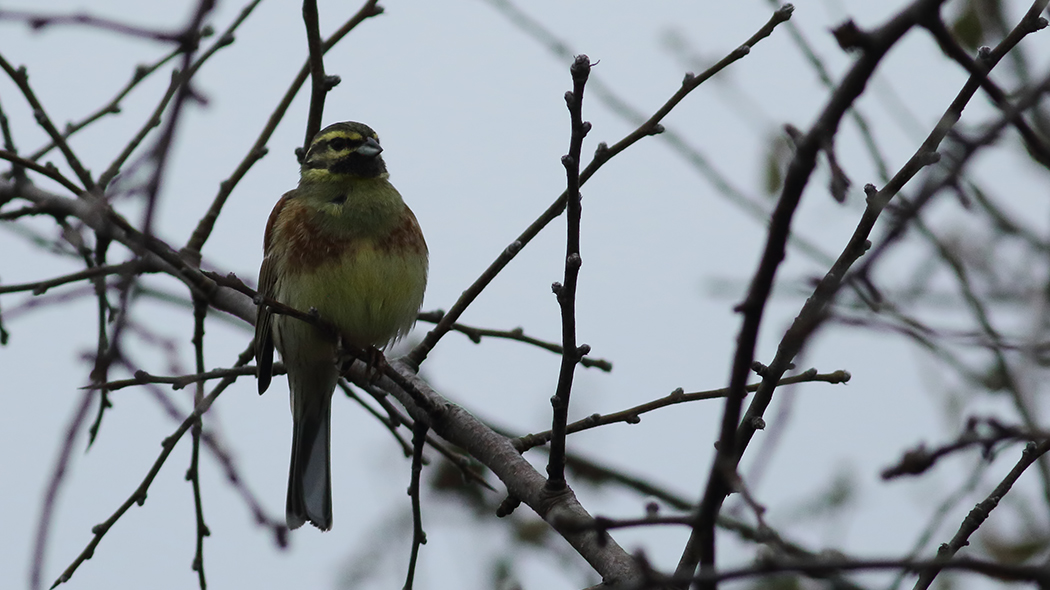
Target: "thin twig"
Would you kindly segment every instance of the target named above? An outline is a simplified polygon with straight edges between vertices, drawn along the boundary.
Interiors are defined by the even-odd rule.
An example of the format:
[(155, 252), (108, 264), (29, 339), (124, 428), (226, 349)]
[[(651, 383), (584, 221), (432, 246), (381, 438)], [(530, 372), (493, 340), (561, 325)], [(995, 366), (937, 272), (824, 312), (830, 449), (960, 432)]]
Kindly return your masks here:
[[(99, 384), (93, 384), (85, 387), (91, 389), (105, 388), (114, 391), (128, 387), (147, 384), (171, 384), (174, 391), (193, 384), (215, 379), (236, 378), (242, 376), (255, 376), (255, 369), (254, 365), (240, 367), (217, 369), (196, 374), (172, 376), (156, 376), (141, 370), (136, 371), (133, 379), (121, 379)], [(283, 363), (274, 363), (274, 375), (284, 373)]]
[(919, 475), (933, 467), (941, 458), (971, 447), (980, 447), (983, 457), (990, 459), (993, 455), (997, 446), (1005, 443), (1022, 442), (1040, 442), (1050, 439), (1050, 432), (1039, 430), (1032, 430), (1004, 424), (993, 418), (983, 418), (971, 417), (967, 422), (965, 430), (952, 442), (930, 449), (922, 444), (905, 452), (896, 464), (881, 471), (881, 479), (888, 480), (908, 475)]
[[(230, 177), (220, 183), (220, 188), (208, 210), (202, 217), (183, 250), (188, 253), (198, 255), (209, 237), (227, 199), (235, 187), (253, 165), (267, 153), (266, 145), (281, 120), (310, 72), (309, 61), (304, 64), (273, 112), (255, 142)], [(324, 41), (323, 47), (324, 53), (329, 50), (359, 24), (368, 18), (380, 14), (383, 8), (377, 6), (378, 0), (367, 0), (358, 11), (347, 22)]]
[(78, 186), (59, 172), (56, 167), (45, 165), (41, 165), (31, 160), (22, 157), (8, 150), (0, 150), (0, 158), (11, 162), (17, 167), (26, 168), (39, 173), (57, 182), (69, 190), (76, 195), (80, 195), (84, 189)]
[[(623, 410), (607, 414), (593, 414), (566, 426), (566, 434), (571, 434), (614, 423), (638, 424), (643, 414), (676, 404), (702, 400), (723, 398), (728, 395), (728, 388), (686, 393), (679, 387), (666, 396)], [(822, 382), (837, 384), (849, 382), (851, 376), (849, 372), (842, 370), (824, 374), (817, 373), (816, 369), (810, 369), (796, 375), (782, 378), (779, 383), (780, 386), (799, 383)], [(512, 442), (521, 452), (547, 443), (551, 438), (551, 430), (520, 436)], [(747, 386), (746, 391), (753, 392), (759, 388), (759, 382)]]
[[(362, 405), (388, 428), (404, 449), (406, 457), (412, 457), (412, 450), (411, 445), (407, 444), (397, 431), (397, 427), (403, 424), (412, 429), (415, 425), (415, 420), (405, 414), (393, 403), (385, 392), (374, 387), (363, 387), (383, 409), (387, 412), (388, 418), (384, 419), (378, 412), (353, 393), (344, 380), (340, 380), (340, 386), (347, 395)], [(491, 491), (496, 491), (494, 487), (478, 473), (476, 463), (471, 461), (469, 457), (460, 452), (451, 449), (448, 444), (436, 437), (428, 434), (427, 443), (447, 460), (459, 469), (465, 479), (473, 482)], [(428, 464), (425, 458), (423, 464)]]
[[(169, 118), (154, 147), (147, 156), (152, 166), (152, 172), (147, 182), (144, 196), (146, 201), (140, 229), (136, 236), (144, 247), (153, 240), (152, 226), (170, 150), (182, 108), (192, 95), (188, 81), (177, 90)], [(91, 374), (94, 382), (108, 382), (108, 372), (111, 365), (121, 359), (121, 343), (130, 312), (132, 289), (138, 278), (133, 275), (123, 275), (117, 285), (118, 297), (112, 329), (108, 339), (108, 346), (104, 352), (95, 356), (95, 364)], [(192, 17), (184, 29), (180, 49), (183, 54), (183, 71), (187, 70), (192, 62), (192, 56), (198, 49), (201, 27), (206, 16), (214, 7), (212, 0), (199, 0)], [(87, 193), (93, 197), (99, 197), (90, 189)], [(107, 243), (113, 238), (107, 237)]]
[(825, 577), (829, 575), (858, 571), (903, 571), (920, 574), (942, 569), (975, 573), (1000, 582), (1025, 582), (1032, 583), (1041, 588), (1050, 585), (1050, 575), (1042, 564), (1030, 565), (1016, 565), (977, 559), (965, 558), (948, 561), (899, 559), (858, 559), (826, 557), (805, 560), (772, 558), (748, 567), (707, 572), (694, 576), (655, 576), (648, 588), (656, 588), (671, 585), (686, 586), (692, 584), (701, 586), (715, 584), (719, 582), (769, 577), (779, 574), (796, 573), (813, 577)]
[[(743, 316), (733, 360), (729, 387), (730, 391), (725, 404), (716, 455), (711, 467), (698, 512), (696, 524), (676, 569), (676, 576), (691, 579), (699, 562), (703, 574), (715, 566), (715, 521), (729, 489), (724, 473), (735, 470), (743, 446), (738, 444), (737, 437), (747, 380), (754, 358), (758, 332), (777, 271), (784, 258), (786, 244), (794, 215), (826, 138), (834, 136), (844, 114), (860, 95), (885, 54), (912, 26), (938, 9), (942, 0), (918, 0), (874, 32), (863, 34), (863, 52), (831, 97), (816, 123), (797, 144), (795, 154), (785, 178), (782, 192), (773, 214), (762, 258), (754, 274), (746, 299), (737, 307)], [(718, 583), (700, 584), (704, 590), (714, 590)], [(780, 379), (778, 375), (772, 378), (773, 384)], [(847, 249), (852, 255), (857, 249)]]
[(565, 95), (571, 122), (571, 133), (569, 151), (562, 159), (567, 179), (567, 222), (566, 255), (564, 266), (564, 282), (552, 286), (560, 307), (562, 327), (562, 349), (561, 362), (556, 392), (550, 401), (553, 410), (552, 414), (551, 445), (547, 468), (548, 477), (546, 487), (550, 492), (559, 492), (567, 486), (564, 474), (567, 417), (575, 368), (579, 361), (590, 349), (587, 345), (577, 347), (576, 326), (576, 294), (579, 272), (582, 262), (580, 251), (581, 199), (580, 188), (580, 160), (583, 141), (592, 126), (582, 119), (582, 109), (585, 86), (591, 67), (589, 56), (581, 54), (576, 56), (570, 70), (574, 88)]
[(96, 266), (74, 273), (37, 282), (7, 285), (0, 285), (0, 294), (28, 291), (37, 296), (44, 294), (50, 289), (54, 287), (84, 280), (90, 280), (109, 275), (130, 273), (137, 274), (151, 271), (142, 260), (132, 260), (121, 264), (101, 266)]
[(692, 514), (685, 514), (669, 516), (661, 516), (653, 514), (638, 518), (616, 519), (600, 516), (596, 516), (592, 523), (584, 526), (578, 525), (585, 529), (589, 528), (602, 533), (615, 529), (673, 525), (680, 526), (691, 526), (693, 519)]
[(65, 14), (53, 14), (33, 13), (15, 10), (0, 10), (0, 20), (18, 20), (26, 22), (30, 28), (37, 30), (57, 25), (82, 25), (130, 36), (166, 42), (183, 43), (184, 32), (166, 32), (142, 28), (108, 19), (93, 16), (85, 13)]
[[(135, 504), (143, 504), (146, 499), (146, 493), (176, 444), (182, 437), (210, 407), (220, 394), (234, 382), (234, 377), (223, 379), (196, 407), (191, 414), (185, 417), (175, 431), (162, 441), (162, 451), (138, 486), (126, 500), (103, 522), (92, 528), (93, 536), (85, 548), (56, 580), (51, 587), (52, 589), (69, 580), (81, 564), (92, 556), (101, 540), (113, 525)], [(258, 524), (270, 528), (279, 547), (284, 547), (287, 543), (287, 530), (284, 524), (266, 516), (261, 507), (240, 483), (237, 483), (238, 488), (246, 500)], [(250, 347), (241, 353), (235, 366), (243, 366), (254, 356), (254, 347)], [(216, 455), (227, 469), (228, 476), (233, 464), (223, 460), (223, 455)], [(202, 433), (203, 440), (207, 443), (214, 443), (210, 436), (206, 436)], [(84, 395), (92, 395), (89, 390)], [(218, 447), (211, 447), (214, 452)]]
[[(563, 350), (561, 345), (535, 338), (524, 333), (524, 329), (520, 327), (509, 330), (501, 330), (475, 327), (456, 322), (452, 325), (451, 330), (464, 334), (477, 345), (485, 337), (504, 339), (527, 343), (549, 351), (561, 355)], [(589, 368), (596, 368), (609, 373), (613, 367), (612, 362), (604, 359), (585, 356), (580, 359), (580, 365)], [(431, 312), (420, 312), (417, 320), (437, 324), (445, 314), (441, 310)]]
[[(686, 75), (678, 91), (647, 120), (613, 146), (607, 146), (604, 142), (599, 145), (592, 160), (580, 174), (581, 186), (609, 160), (643, 138), (661, 133), (663, 128), (660, 122), (675, 106), (702, 83), (734, 62), (746, 56), (753, 45), (770, 34), (775, 27), (790, 18), (793, 7), (787, 5), (774, 13), (773, 17), (740, 48), (735, 50), (700, 75)], [(517, 239), (510, 243), (479, 277), (465, 290), (442, 319), (406, 357), (418, 367), (469, 306), (513, 258), (544, 228), (564, 211), (567, 200), (567, 192), (563, 192)]]
[(324, 110), (325, 99), (330, 88), (327, 83), (323, 59), (323, 52), (319, 29), (319, 14), (316, 0), (303, 0), (302, 12), (305, 25), (309, 57), (308, 62), (310, 70), (311, 84), (311, 95), (302, 154), (303, 158), (314, 137), (320, 129)]
[[(974, 507), (963, 521), (958, 531), (949, 543), (942, 544), (937, 552), (937, 560), (947, 560), (954, 556), (960, 549), (968, 544), (968, 539), (981, 525), (988, 517), (1024, 471), (1042, 456), (1050, 450), (1050, 438), (1040, 443), (1029, 442), (1022, 454), (1021, 458), (988, 497)], [(921, 573), (915, 585), (913, 590), (926, 590), (940, 571), (940, 568), (929, 568)]]
[(388, 415), (384, 416), (381, 412), (368, 403), (359, 395), (353, 390), (345, 380), (342, 379), (338, 381), (338, 386), (348, 398), (354, 400), (388, 430), (401, 447), (403, 452), (406, 457), (411, 457), (413, 452), (411, 443), (404, 438), (398, 430), (398, 428), (402, 423), (400, 416), (395, 417), (389, 413), (392, 408), (396, 413), (396, 408), (384, 406), (383, 409), (388, 411)]
[[(695, 510), (696, 506), (683, 496), (650, 481), (627, 473), (621, 468), (613, 468), (593, 460), (569, 453), (567, 457), (567, 468), (576, 474), (578, 478), (602, 483), (610, 482), (636, 492), (647, 498), (655, 498), (678, 510)], [(720, 528), (736, 534), (741, 539), (766, 546), (778, 554), (797, 559), (819, 559), (822, 554), (786, 539), (772, 527), (755, 527), (738, 519), (720, 513), (717, 524)], [(814, 578), (831, 580), (833, 588), (840, 590), (864, 590), (862, 587), (836, 573), (821, 575), (813, 575)]]
[[(120, 103), (133, 89), (168, 62), (178, 55), (181, 51), (177, 47), (170, 52), (151, 64), (136, 66), (130, 80), (117, 93), (114, 98), (98, 109), (77, 122), (67, 124), (62, 132), (62, 137), (68, 140), (71, 136), (107, 115), (121, 113)], [(37, 161), (57, 146), (54, 142), (49, 142), (28, 156), (30, 160)]]
[[(941, 19), (937, 18), (923, 23), (946, 55), (965, 69), (970, 76), (978, 81), (981, 87), (997, 107), (1004, 111), (1009, 108), (1009, 99), (1006, 92), (988, 77), (988, 69), (983, 59), (974, 60), (970, 57), (951, 33)], [(1050, 145), (1033, 130), (1019, 113), (1014, 113), (1009, 122), (1016, 128), (1032, 158), (1043, 166), (1050, 169)]]
[[(916, 540), (908, 554), (908, 559), (919, 559), (921, 554), (926, 550), (927, 545), (936, 533), (942, 528), (950, 513), (954, 512), (955, 508), (971, 495), (977, 487), (983, 484), (983, 476), (990, 464), (985, 459), (977, 459), (973, 471), (964, 479), (964, 483), (954, 492), (942, 501), (933, 512), (921, 533), (917, 536)], [(886, 585), (886, 590), (898, 590), (906, 577), (906, 572), (899, 572), (890, 585)]]
[(66, 434), (47, 487), (34, 541), (29, 584), (30, 590), (39, 590), (41, 586), (42, 571), (45, 557), (51, 522), (54, 514), (60, 488), (71, 459), (72, 449), (79, 431), (87, 418), (89, 409), (95, 396), (93, 391), (85, 391), (66, 429)]
[(180, 37), (180, 46), (183, 56), (181, 71), (186, 73), (183, 83), (179, 84), (166, 122), (154, 146), (148, 155), (152, 165), (152, 172), (145, 188), (146, 206), (140, 230), (145, 237), (152, 236), (153, 221), (160, 189), (163, 183), (169, 160), (168, 156), (174, 140), (184, 106), (189, 99), (198, 97), (191, 85), (193, 72), (194, 56), (198, 49), (204, 20), (208, 14), (215, 6), (213, 0), (200, 0), (192, 18)]
[(408, 492), (411, 498), (413, 521), (413, 535), (411, 552), (404, 590), (412, 590), (414, 581), (417, 562), (420, 547), (428, 541), (422, 526), (420, 481), (423, 465), (423, 452), (426, 444), (427, 434), (429, 427), (425, 420), (418, 420), (413, 427), (413, 435), (412, 472), (410, 486)]
[[(108, 323), (111, 318), (112, 309), (108, 296), (107, 285), (105, 275), (97, 275), (91, 278), (94, 289), (97, 305), (97, 341), (95, 355), (97, 369), (97, 359), (103, 358), (107, 354), (110, 344), (107, 331)], [(103, 268), (107, 266), (106, 261), (108, 249), (112, 242), (107, 236), (96, 234), (96, 245), (93, 258), (89, 252), (85, 252), (84, 258), (89, 270), (96, 268)], [(105, 412), (112, 407), (109, 395), (109, 390), (103, 387), (99, 389), (100, 397), (96, 417), (88, 431), (89, 435), (88, 443), (89, 447), (94, 443), (100, 429)], [(93, 380), (107, 380), (105, 375), (96, 375), (94, 369), (91, 376)], [(138, 271), (131, 268), (128, 272), (120, 274), (127, 277), (137, 275)], [(69, 235), (70, 231), (63, 234)]]
[[(192, 570), (197, 572), (200, 590), (207, 590), (204, 563), (204, 537), (211, 535), (204, 518), (200, 480), (199, 461), (201, 437), (203, 428), (202, 417), (198, 417), (191, 429), (192, 445), (190, 466), (185, 476), (191, 483), (194, 500), (196, 523), (196, 539), (195, 556), (192, 563)], [(194, 298), (194, 333), (192, 342), (194, 347), (195, 369), (198, 374), (205, 373), (204, 344), (205, 321), (208, 307), (207, 302), (199, 298)], [(194, 390), (194, 407), (200, 405), (204, 397), (204, 381), (198, 381)]]
[(531, 508), (546, 521), (610, 584), (639, 580), (637, 563), (612, 539), (599, 539), (592, 533), (577, 533), (560, 529), (563, 522), (591, 519), (570, 488), (558, 494), (546, 493), (546, 479), (514, 449), (509, 440), (486, 426), (460, 407), (440, 395), (416, 375), (410, 359), (392, 359), (378, 378), (364, 363), (354, 363), (348, 367), (347, 377), (359, 384), (374, 384), (396, 397), (414, 419), (429, 419), (435, 434), (460, 447), (469, 455), (490, 469), (506, 485), (509, 492)]
[[(3, 69), (17, 86), (31, 107), (36, 120), (62, 152), (67, 162), (82, 184), (84, 190), (90, 191), (94, 189), (95, 184), (89, 173), (83, 166), (70, 147), (54, 125), (28, 83), (28, 74), (24, 66), (16, 69), (0, 54), (0, 69)], [(82, 189), (77, 189), (73, 191), (79, 194)]]
[[(730, 175), (722, 172), (700, 148), (690, 144), (686, 137), (669, 125), (659, 136), (661, 140), (674, 150), (688, 165), (696, 169), (717, 191), (720, 195), (736, 205), (753, 219), (767, 225), (769, 216), (769, 206), (763, 199), (748, 194), (736, 185)], [(502, 13), (508, 23), (528, 35), (550, 52), (559, 63), (573, 59), (575, 54), (567, 40), (560, 38), (540, 21), (509, 0), (486, 0), (489, 4)], [(596, 99), (629, 124), (636, 127), (644, 123), (649, 115), (633, 106), (593, 71), (588, 82), (588, 91), (592, 99)], [(819, 264), (823, 265), (830, 264), (833, 258), (814, 242), (806, 237), (794, 234), (790, 237), (792, 245)], [(781, 7), (777, 1), (777, 9), (792, 10), (787, 6)]]
[[(4, 109), (0, 105), (0, 135), (3, 139), (2, 149), (11, 154), (17, 154), (18, 151), (15, 145), (14, 139), (10, 127), (8, 118)], [(26, 180), (24, 167), (16, 162), (8, 174), (18, 182), (23, 182)], [(4, 205), (4, 201), (0, 201), (0, 206)]]
[[(151, 114), (106, 170), (99, 177), (99, 184), (106, 187), (120, 172), (124, 164), (151, 131), (161, 124), (162, 116), (179, 88), (183, 86), (188, 86), (198, 70), (219, 50), (232, 44), (234, 40), (234, 33), (251, 13), (261, 0), (251, 0), (212, 45), (199, 56), (189, 67), (179, 71), (174, 71), (166, 91)], [(201, 38), (210, 36), (210, 29), (206, 27), (199, 32)], [(176, 53), (182, 52), (181, 46)]]

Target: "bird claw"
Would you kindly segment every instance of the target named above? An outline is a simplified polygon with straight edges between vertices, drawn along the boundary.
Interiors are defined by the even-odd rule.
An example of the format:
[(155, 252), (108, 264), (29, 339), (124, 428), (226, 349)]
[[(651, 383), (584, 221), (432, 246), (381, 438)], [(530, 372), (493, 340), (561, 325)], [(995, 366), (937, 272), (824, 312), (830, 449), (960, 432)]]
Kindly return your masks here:
[(368, 358), (366, 369), (366, 375), (369, 381), (372, 385), (376, 385), (384, 372), (389, 366), (382, 351), (373, 346), (364, 352)]
[(349, 373), (354, 361), (359, 360), (365, 363), (365, 377), (371, 385), (376, 385), (383, 374), (389, 366), (382, 351), (373, 346), (363, 350), (352, 346), (348, 351), (345, 342), (343, 347), (339, 347), (342, 351), (338, 359), (338, 364), (341, 374), (345, 375)]

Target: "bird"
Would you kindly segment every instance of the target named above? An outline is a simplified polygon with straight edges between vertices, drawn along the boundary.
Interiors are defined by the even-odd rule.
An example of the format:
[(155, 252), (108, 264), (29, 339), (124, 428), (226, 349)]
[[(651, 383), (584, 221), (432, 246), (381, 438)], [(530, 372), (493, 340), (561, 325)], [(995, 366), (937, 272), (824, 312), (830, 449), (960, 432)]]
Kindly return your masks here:
[[(325, 532), (332, 527), (330, 448), (331, 401), (339, 376), (337, 361), (339, 341), (381, 355), (378, 350), (404, 336), (413, 326), (424, 297), (428, 273), (428, 249), (417, 219), (390, 181), (377, 135), (369, 126), (358, 122), (337, 122), (317, 132), (302, 159), (298, 187), (282, 195), (272, 210), (265, 230), (263, 259), (260, 270), (255, 345), (259, 394), (265, 392), (271, 382), (274, 347), (279, 352), (287, 370), (293, 425), (293, 435), (286, 508), (287, 527), (295, 529), (308, 522)], [(276, 301), (319, 318), (338, 330), (338, 336), (300, 319), (274, 312), (264, 301)]]

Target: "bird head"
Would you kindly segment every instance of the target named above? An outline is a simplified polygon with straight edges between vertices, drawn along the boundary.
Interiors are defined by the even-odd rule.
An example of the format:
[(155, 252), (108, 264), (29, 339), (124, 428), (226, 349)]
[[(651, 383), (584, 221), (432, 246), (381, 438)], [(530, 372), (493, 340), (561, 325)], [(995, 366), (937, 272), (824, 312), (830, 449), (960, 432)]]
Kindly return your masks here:
[(342, 122), (328, 126), (317, 133), (310, 145), (302, 164), (301, 171), (302, 182), (325, 182), (384, 177), (387, 173), (385, 163), (380, 155), (382, 151), (377, 134), (369, 126), (356, 122)]

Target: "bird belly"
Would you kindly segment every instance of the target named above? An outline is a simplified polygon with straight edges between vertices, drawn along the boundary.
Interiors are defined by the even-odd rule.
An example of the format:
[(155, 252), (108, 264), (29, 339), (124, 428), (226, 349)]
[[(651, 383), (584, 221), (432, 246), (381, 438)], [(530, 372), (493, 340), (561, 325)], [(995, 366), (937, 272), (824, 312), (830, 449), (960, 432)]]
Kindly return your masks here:
[[(389, 252), (377, 249), (372, 242), (357, 244), (335, 260), (327, 261), (309, 269), (292, 269), (278, 289), (280, 300), (302, 311), (316, 309), (321, 318), (333, 323), (350, 343), (363, 348), (371, 346), (381, 347), (406, 334), (414, 323), (423, 298), (427, 271), (426, 257), (406, 252)], [(317, 330), (293, 318), (283, 318), (284, 331), (308, 330), (323, 341), (307, 345), (314, 349), (325, 340)], [(290, 321), (302, 325), (292, 328)]]

